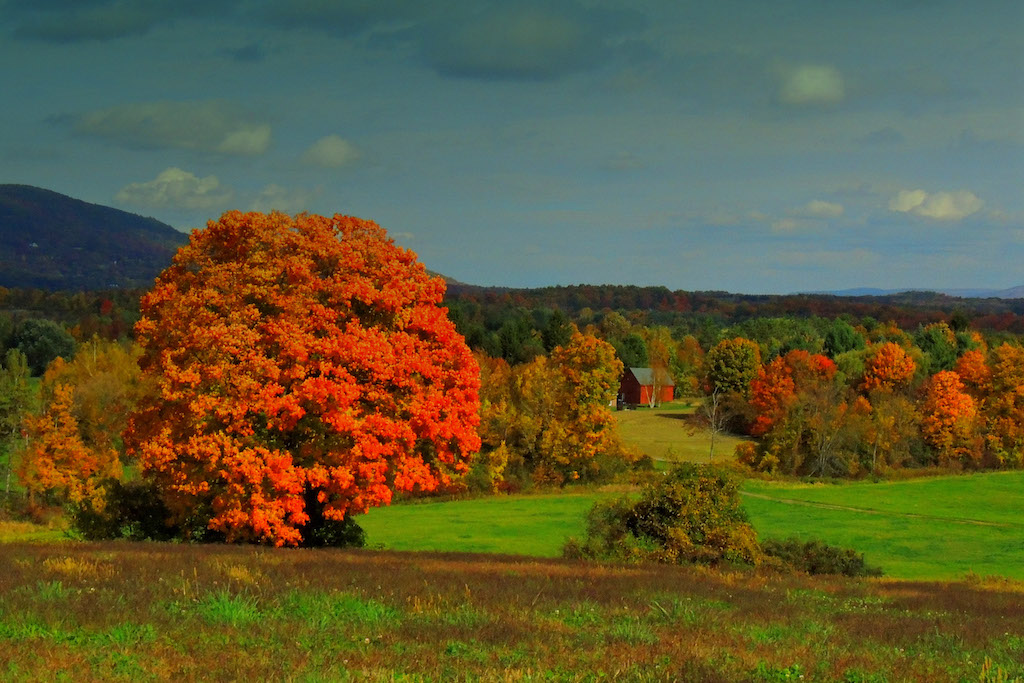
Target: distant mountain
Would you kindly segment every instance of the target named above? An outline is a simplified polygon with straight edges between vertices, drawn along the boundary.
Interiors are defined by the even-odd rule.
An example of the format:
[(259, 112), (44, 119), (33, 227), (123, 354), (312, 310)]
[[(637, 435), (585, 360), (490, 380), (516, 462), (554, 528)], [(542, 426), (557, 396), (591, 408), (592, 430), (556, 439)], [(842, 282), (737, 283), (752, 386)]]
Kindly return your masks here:
[(952, 297), (986, 299), (984, 298), (1015, 299), (1024, 298), (1024, 285), (1001, 290), (989, 289), (889, 289), (867, 288), (856, 288), (832, 291), (806, 292), (810, 294), (819, 294), (848, 297), (879, 296), (889, 296), (914, 292), (940, 293)]
[(57, 290), (91, 290), (115, 288), (149, 288), (158, 274), (169, 265), (176, 250), (188, 241), (187, 235), (157, 220), (108, 207), (84, 202), (49, 190), (23, 185), (0, 185), (0, 286)]

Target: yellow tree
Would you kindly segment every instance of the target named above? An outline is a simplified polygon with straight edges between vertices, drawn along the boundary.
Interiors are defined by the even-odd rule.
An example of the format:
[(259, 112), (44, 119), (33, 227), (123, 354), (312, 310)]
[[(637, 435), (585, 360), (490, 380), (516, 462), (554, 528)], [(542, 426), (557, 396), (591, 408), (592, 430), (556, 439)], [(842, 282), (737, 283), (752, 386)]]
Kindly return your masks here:
[(613, 443), (615, 435), (615, 421), (610, 408), (618, 390), (623, 367), (611, 345), (599, 339), (576, 332), (567, 345), (555, 349), (550, 358), (560, 385), (556, 388), (557, 423), (547, 439), (551, 467), (569, 478), (577, 478), (581, 472), (594, 467), (594, 458)]
[(120, 463), (113, 451), (99, 451), (88, 448), (81, 439), (78, 423), (72, 413), (74, 401), (74, 388), (66, 384), (58, 384), (53, 390), (53, 397), (41, 415), (28, 415), (24, 420), (29, 443), (18, 464), (17, 476), (29, 493), (30, 502), (34, 504), (36, 494), (46, 494), (61, 502), (77, 503), (96, 498), (99, 483), (105, 478), (120, 476)]
[(144, 391), (138, 361), (142, 351), (137, 345), (101, 340), (95, 337), (90, 342), (80, 345), (79, 350), (69, 362), (59, 357), (51, 363), (43, 377), (42, 392), (45, 401), (52, 395), (56, 386), (63, 384), (74, 386), (74, 402), (72, 413), (76, 420), (81, 438), (86, 447), (105, 457), (112, 451), (122, 452), (121, 435), (127, 425), (127, 419)]
[(1005, 343), (991, 351), (991, 376), (988, 395), (984, 400), (983, 410), (986, 421), (986, 440), (989, 453), (999, 464), (1018, 467), (1024, 464), (1024, 347)]

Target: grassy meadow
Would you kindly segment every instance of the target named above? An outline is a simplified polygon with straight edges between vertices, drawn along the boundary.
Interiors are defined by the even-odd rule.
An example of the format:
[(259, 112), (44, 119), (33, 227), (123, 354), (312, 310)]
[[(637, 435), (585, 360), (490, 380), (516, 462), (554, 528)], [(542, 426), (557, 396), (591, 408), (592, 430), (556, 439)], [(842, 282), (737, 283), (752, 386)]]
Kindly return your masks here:
[[(665, 463), (682, 462), (708, 463), (710, 455), (710, 437), (705, 431), (693, 431), (688, 419), (694, 410), (695, 402), (691, 403), (682, 400), (651, 409), (646, 407), (614, 412), (622, 440), (657, 461)], [(735, 446), (747, 439), (725, 434), (716, 436), (714, 462), (733, 460)]]
[[(911, 579), (948, 579), (970, 574), (1003, 576), (1024, 581), (1024, 494), (1024, 471), (916, 479), (887, 483), (792, 484), (748, 480), (744, 485), (744, 505), (759, 536), (815, 538), (863, 552), (868, 563), (882, 567), (887, 576)], [(477, 500), (399, 505), (373, 510), (359, 520), (371, 546), (402, 550), (515, 553), (547, 557), (558, 557), (566, 537), (582, 535), (585, 511), (599, 498), (616, 494), (596, 492), (588, 494), (491, 497)]]
[(887, 580), (860, 581), (663, 566), (608, 566), (520, 557), (334, 550), (288, 550), (253, 547), (141, 543), (10, 543), (0, 555), (0, 677), (20, 681), (100, 680), (495, 681), (1001, 681), (1024, 678), (1024, 593), (1017, 586), (983, 583), (916, 583)]

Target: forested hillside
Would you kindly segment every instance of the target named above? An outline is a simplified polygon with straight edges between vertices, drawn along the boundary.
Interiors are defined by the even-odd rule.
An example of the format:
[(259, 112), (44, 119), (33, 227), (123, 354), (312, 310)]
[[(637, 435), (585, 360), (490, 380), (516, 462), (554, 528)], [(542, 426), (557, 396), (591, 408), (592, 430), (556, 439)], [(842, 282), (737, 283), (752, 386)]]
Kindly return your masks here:
[(88, 290), (117, 288), (150, 287), (156, 275), (168, 265), (177, 248), (187, 241), (187, 235), (157, 220), (99, 205), (91, 204), (44, 189), (22, 185), (0, 185), (0, 286), (60, 290)]

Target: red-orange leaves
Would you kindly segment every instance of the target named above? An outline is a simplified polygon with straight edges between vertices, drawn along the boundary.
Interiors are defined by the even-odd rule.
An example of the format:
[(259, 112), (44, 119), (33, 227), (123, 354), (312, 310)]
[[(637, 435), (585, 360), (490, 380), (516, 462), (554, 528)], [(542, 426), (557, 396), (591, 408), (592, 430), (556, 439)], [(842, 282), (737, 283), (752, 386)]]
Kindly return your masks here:
[(938, 454), (940, 464), (948, 464), (960, 460), (975, 460), (980, 457), (980, 449), (972, 441), (977, 413), (974, 399), (966, 392), (958, 374), (952, 371), (940, 371), (931, 378), (926, 386), (922, 412), (921, 430), (926, 442), (934, 448)]
[(338, 519), (390, 501), (393, 491), (430, 490), (467, 471), (467, 460), (480, 446), (476, 432), (479, 379), (476, 362), (440, 306), (445, 283), (428, 275), (413, 253), (397, 247), (375, 223), (350, 217), (229, 212), (192, 237), (141, 304), (143, 316), (135, 330), (145, 352), (140, 364), (159, 386), (158, 397), (144, 401), (132, 418), (125, 441), (160, 488), (171, 510), (183, 518), (198, 511), (208, 515), (208, 526), (230, 538), (292, 545), (310, 543), (311, 524)]
[(865, 374), (860, 387), (864, 392), (877, 391), (891, 392), (908, 384), (913, 377), (917, 367), (915, 362), (900, 345), (892, 342), (883, 344), (870, 356), (865, 365)]

